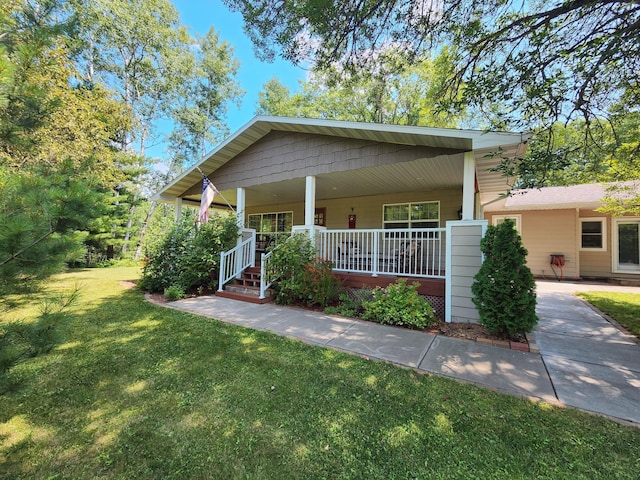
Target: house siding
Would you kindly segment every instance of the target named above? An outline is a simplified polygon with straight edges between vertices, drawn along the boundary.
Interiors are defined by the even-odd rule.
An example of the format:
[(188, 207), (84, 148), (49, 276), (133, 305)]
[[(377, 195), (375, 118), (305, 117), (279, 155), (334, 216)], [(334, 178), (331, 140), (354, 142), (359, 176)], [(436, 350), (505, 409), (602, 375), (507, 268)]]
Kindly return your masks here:
[(381, 143), (373, 141), (319, 135), (273, 131), (238, 155), (234, 159), (217, 170), (215, 177), (216, 187), (221, 190), (240, 187), (246, 187), (308, 176), (386, 165), (449, 154), (451, 150), (394, 144)]
[(492, 212), (485, 216), (492, 225), (494, 216), (521, 214), (521, 232), (522, 241), (528, 252), (527, 259), (527, 265), (535, 276), (541, 278), (556, 279), (556, 274), (551, 270), (550, 259), (552, 254), (561, 254), (565, 256), (565, 264), (562, 273), (556, 266), (555, 270), (558, 276), (562, 274), (563, 278), (580, 278), (580, 258), (577, 245), (580, 235), (576, 209), (557, 210)]
[(471, 289), (475, 276), (479, 270), (482, 263), (482, 254), (480, 248), (480, 243), (487, 223), (483, 221), (454, 221), (447, 223), (447, 268), (448, 272), (447, 281), (447, 321), (477, 323), (479, 322), (479, 315), (472, 300), (473, 296)]
[[(612, 225), (611, 218), (607, 217), (605, 222), (606, 228), (606, 248), (602, 251), (579, 251), (581, 270), (581, 276), (585, 278), (605, 278), (613, 276), (612, 271), (612, 253), (613, 249), (612, 238)], [(604, 214), (590, 210), (580, 211), (580, 218), (603, 218)], [(578, 232), (578, 247), (581, 245), (580, 232)]]

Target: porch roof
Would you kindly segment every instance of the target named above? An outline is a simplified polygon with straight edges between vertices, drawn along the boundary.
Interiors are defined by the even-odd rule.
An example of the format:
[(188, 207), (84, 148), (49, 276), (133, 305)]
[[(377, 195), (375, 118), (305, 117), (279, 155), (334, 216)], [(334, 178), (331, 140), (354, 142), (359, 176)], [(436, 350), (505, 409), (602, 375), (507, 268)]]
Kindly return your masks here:
[(492, 212), (566, 209), (570, 208), (595, 209), (602, 206), (602, 200), (608, 195), (622, 199), (631, 198), (632, 192), (638, 189), (639, 183), (635, 181), (619, 182), (583, 184), (568, 186), (557, 186), (514, 190), (510, 196), (501, 199), (485, 207), (485, 212)]
[[(180, 197), (186, 202), (199, 202), (202, 177), (198, 169), (202, 170), (215, 184), (216, 171), (271, 132), (282, 132), (312, 134), (392, 144), (432, 148), (440, 152), (429, 165), (422, 168), (414, 162), (394, 164), (393, 168), (353, 170), (326, 174), (326, 181), (318, 183), (317, 198), (338, 198), (344, 196), (369, 195), (380, 192), (380, 180), (388, 188), (401, 184), (404, 189), (427, 190), (462, 185), (462, 160), (464, 152), (473, 151), (476, 159), (476, 178), (482, 204), (493, 199), (509, 190), (510, 180), (490, 170), (499, 164), (501, 156), (490, 156), (498, 150), (502, 156), (522, 155), (530, 136), (522, 133), (495, 132), (338, 121), (317, 119), (257, 116), (203, 157), (200, 162), (172, 181), (154, 196), (154, 200), (171, 202)], [(300, 192), (304, 192), (304, 178), (251, 187), (251, 196), (247, 198), (247, 203), (268, 203), (270, 198), (278, 197), (279, 202), (299, 198)], [(228, 201), (235, 203), (235, 191), (229, 189), (222, 192)], [(337, 184), (346, 188), (337, 188)]]

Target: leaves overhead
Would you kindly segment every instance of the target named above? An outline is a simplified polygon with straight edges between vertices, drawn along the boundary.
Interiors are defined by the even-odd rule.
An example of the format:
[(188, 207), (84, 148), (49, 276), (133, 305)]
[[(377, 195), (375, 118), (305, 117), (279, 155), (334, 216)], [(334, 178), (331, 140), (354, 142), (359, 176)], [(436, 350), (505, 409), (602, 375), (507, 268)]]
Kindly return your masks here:
[[(640, 29), (640, 4), (632, 0), (609, 1), (579, 0), (532, 2), (496, 0), (445, 0), (440, 2), (417, 0), (372, 0), (368, 1), (302, 0), (290, 2), (272, 2), (265, 0), (224, 0), (228, 5), (242, 13), (246, 22), (246, 29), (263, 58), (272, 58), (281, 47), (283, 56), (297, 63), (312, 60), (322, 68), (338, 62), (347, 68), (372, 63), (372, 53), (388, 47), (410, 56), (447, 45), (455, 47), (457, 67), (449, 80), (452, 86), (465, 86), (465, 101), (480, 105), (488, 102), (499, 102), (504, 106), (493, 119), (494, 125), (551, 124), (556, 120), (580, 117), (589, 118), (605, 112), (624, 91), (632, 91), (637, 106), (639, 85), (637, 73), (640, 69), (640, 51), (637, 47)], [(442, 100), (457, 101), (456, 97), (449, 97)]]

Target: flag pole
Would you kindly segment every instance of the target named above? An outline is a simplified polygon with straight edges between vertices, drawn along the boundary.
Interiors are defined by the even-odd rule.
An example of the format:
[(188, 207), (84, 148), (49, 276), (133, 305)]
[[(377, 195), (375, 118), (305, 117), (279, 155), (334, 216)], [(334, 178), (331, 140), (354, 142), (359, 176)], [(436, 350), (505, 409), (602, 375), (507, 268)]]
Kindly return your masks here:
[(196, 169), (200, 172), (203, 177), (204, 178), (208, 180), (212, 188), (214, 188), (215, 192), (221, 196), (223, 200), (227, 203), (228, 207), (235, 213), (237, 214), (236, 210), (233, 207), (224, 196), (215, 186), (211, 181), (197, 165), (196, 164)]

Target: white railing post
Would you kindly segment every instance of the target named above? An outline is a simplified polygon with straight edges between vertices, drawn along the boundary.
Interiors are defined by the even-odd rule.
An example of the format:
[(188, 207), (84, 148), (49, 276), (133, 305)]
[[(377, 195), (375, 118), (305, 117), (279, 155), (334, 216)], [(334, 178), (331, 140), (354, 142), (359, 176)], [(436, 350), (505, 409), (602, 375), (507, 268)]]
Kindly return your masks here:
[(372, 276), (378, 276), (379, 266), (380, 251), (379, 248), (379, 241), (380, 233), (373, 233), (372, 256), (373, 254), (372, 263)]

